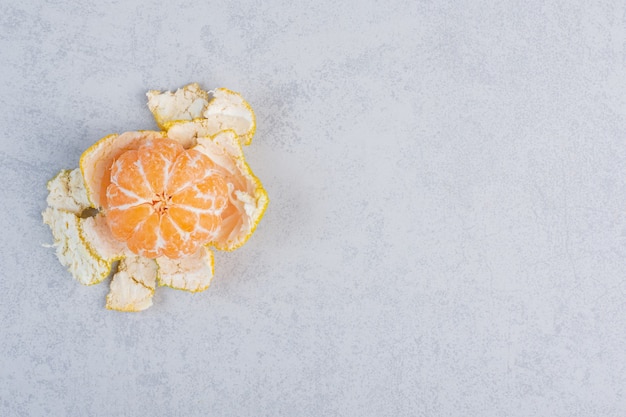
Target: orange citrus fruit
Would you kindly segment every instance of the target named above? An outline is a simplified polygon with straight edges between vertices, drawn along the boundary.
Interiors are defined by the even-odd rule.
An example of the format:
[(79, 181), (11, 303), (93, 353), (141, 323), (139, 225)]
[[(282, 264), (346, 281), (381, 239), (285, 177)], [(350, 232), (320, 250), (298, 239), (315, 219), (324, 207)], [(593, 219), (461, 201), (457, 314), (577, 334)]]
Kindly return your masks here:
[(208, 156), (194, 149), (185, 150), (179, 142), (167, 138), (145, 140), (136, 150), (127, 150), (117, 157), (110, 170), (110, 183), (106, 190), (105, 210), (109, 226), (114, 237), (125, 242), (131, 251), (144, 257), (155, 258), (162, 256), (175, 259), (192, 254), (202, 245), (212, 241), (218, 234), (221, 222), (221, 215), (229, 202), (229, 190), (226, 182), (213, 162)]
[(172, 92), (149, 91), (147, 104), (161, 131), (130, 131), (106, 136), (87, 149), (80, 157), (79, 169), (64, 170), (48, 183), (48, 206), (42, 214), (44, 222), (50, 226), (58, 259), (79, 282), (88, 285), (99, 283), (111, 274), (114, 262), (120, 262), (113, 274), (105, 308), (121, 311), (141, 311), (151, 306), (156, 285), (195, 292), (207, 289), (214, 274), (214, 258), (209, 246), (230, 251), (242, 246), (254, 232), (268, 205), (268, 194), (245, 161), (242, 145), (249, 145), (255, 132), (256, 120), (253, 110), (240, 94), (223, 88), (204, 92), (196, 82)]

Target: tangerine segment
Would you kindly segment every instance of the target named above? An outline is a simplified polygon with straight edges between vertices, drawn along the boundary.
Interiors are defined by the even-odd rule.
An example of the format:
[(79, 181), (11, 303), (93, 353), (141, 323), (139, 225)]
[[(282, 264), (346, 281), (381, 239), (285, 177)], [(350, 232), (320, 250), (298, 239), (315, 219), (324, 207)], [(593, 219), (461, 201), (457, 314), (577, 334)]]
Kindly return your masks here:
[(172, 165), (180, 153), (184, 151), (183, 147), (177, 142), (169, 139), (156, 139), (147, 142), (141, 145), (137, 152), (138, 159), (136, 164), (143, 175), (139, 177), (130, 175), (134, 180), (136, 184), (147, 179), (153, 193), (159, 193), (165, 190)]
[(142, 204), (150, 202), (149, 198), (143, 198), (129, 191), (125, 188), (121, 187), (113, 183), (108, 185), (107, 192), (107, 196), (109, 204), (116, 207), (123, 206), (130, 206)]
[(178, 142), (167, 138), (147, 140), (135, 150), (130, 150), (118, 157), (111, 172), (111, 182), (107, 189), (107, 202), (106, 211), (109, 225), (114, 236), (121, 241), (125, 241), (130, 251), (148, 258), (160, 257), (179, 258), (196, 252), (199, 246), (206, 243), (215, 237), (220, 226), (219, 215), (228, 203), (229, 188), (208, 156), (194, 150), (184, 150)]
[(202, 236), (202, 240), (207, 241), (215, 239), (220, 228), (222, 223), (222, 219), (219, 215), (205, 214), (201, 214), (199, 221), (200, 229), (196, 233), (200, 236)]
[[(135, 197), (136, 200), (144, 200), (145, 203), (152, 197), (153, 191), (143, 171), (139, 165), (135, 163), (138, 158), (138, 151), (130, 150), (120, 156), (113, 164), (111, 168), (111, 183), (117, 185), (121, 188), (120, 192), (129, 197)], [(132, 195), (127, 192), (132, 189), (133, 191)]]
[(172, 170), (172, 174), (169, 179), (167, 186), (167, 192), (172, 194), (187, 187), (194, 185), (199, 181), (211, 175), (215, 170), (215, 164), (208, 158), (199, 151), (191, 149), (181, 155), (177, 158)]
[(148, 204), (140, 204), (140, 205), (118, 208), (112, 208), (107, 211), (107, 221), (114, 237), (119, 240), (124, 241), (130, 238), (132, 234), (136, 232), (138, 227), (145, 221), (147, 217), (154, 213), (152, 206)]
[(159, 214), (152, 210), (149, 215), (140, 221), (137, 225), (133, 233), (127, 238), (126, 242), (128, 247), (132, 252), (148, 258), (154, 258), (160, 255), (159, 248), (163, 239), (159, 230), (161, 221)]
[(195, 241), (200, 241), (205, 242), (211, 240), (216, 236), (221, 224), (221, 216), (190, 209), (184, 206), (173, 205), (168, 211), (171, 220), (182, 230), (191, 233), (191, 238)]
[(168, 211), (169, 216), (176, 224), (181, 229), (186, 232), (191, 232), (195, 229), (198, 222), (198, 214), (195, 212), (190, 210), (184, 206), (180, 206), (175, 204), (172, 204)]
[(166, 257), (174, 259), (180, 258), (184, 256), (189, 255), (195, 252), (199, 246), (199, 242), (193, 239), (192, 238), (190, 233), (183, 230), (176, 224), (167, 212), (161, 219), (160, 231), (162, 235), (168, 237), (163, 248), (162, 252)]
[(225, 182), (221, 177), (215, 176), (210, 176), (200, 183), (182, 190), (172, 195), (171, 201), (176, 204), (204, 210), (208, 211), (213, 214), (220, 214), (222, 210), (226, 207), (227, 202), (228, 188)]

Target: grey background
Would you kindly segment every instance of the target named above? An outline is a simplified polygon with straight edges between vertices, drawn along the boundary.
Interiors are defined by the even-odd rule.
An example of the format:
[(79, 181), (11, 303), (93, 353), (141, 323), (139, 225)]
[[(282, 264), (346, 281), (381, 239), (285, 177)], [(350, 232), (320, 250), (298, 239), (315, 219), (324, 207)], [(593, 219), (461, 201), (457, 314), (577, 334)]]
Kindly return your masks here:
[[(85, 415), (114, 416), (626, 416), (626, 194), (623, 181), (626, 173), (626, 6), (624, 2), (572, 1), (474, 1), (162, 2), (0, 1), (0, 231), (0, 416)], [(104, 310), (107, 284), (84, 288), (72, 279), (45, 245), (52, 239), (39, 214), (45, 208), (46, 183), (59, 169), (75, 167), (84, 149), (108, 133), (156, 127), (144, 103), (147, 89), (174, 89), (194, 80), (209, 88), (223, 86), (242, 92), (256, 110), (259, 129), (246, 157), (270, 194), (271, 204), (255, 235), (242, 250), (216, 254), (216, 278), (208, 291), (196, 295), (160, 288), (153, 308), (138, 315)]]

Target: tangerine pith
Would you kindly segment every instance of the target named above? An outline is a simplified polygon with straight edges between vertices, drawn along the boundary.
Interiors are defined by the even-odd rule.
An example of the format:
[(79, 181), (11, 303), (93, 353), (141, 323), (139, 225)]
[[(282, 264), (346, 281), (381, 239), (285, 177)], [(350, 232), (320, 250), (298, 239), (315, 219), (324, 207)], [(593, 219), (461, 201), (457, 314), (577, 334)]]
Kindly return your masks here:
[(167, 138), (148, 140), (136, 150), (128, 150), (118, 157), (111, 167), (110, 184), (107, 188), (105, 210), (109, 226), (115, 238), (125, 242), (132, 252), (150, 258), (164, 257), (179, 258), (194, 253), (200, 245), (210, 242), (219, 230), (222, 212), (229, 202), (229, 190), (225, 180), (209, 157), (193, 149), (186, 150), (176, 141)]

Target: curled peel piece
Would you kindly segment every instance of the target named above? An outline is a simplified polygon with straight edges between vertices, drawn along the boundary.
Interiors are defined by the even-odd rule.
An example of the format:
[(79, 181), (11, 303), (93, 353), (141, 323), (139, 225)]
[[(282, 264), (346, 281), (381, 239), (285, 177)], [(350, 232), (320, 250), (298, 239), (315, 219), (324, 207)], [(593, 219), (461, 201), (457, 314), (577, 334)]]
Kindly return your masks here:
[(62, 171), (48, 183), (49, 194), (48, 201), (49, 207), (42, 213), (44, 223), (50, 226), (54, 239), (57, 256), (62, 264), (67, 268), (77, 281), (85, 285), (92, 285), (100, 282), (109, 275), (114, 261), (123, 257), (124, 248), (117, 242), (111, 242), (109, 238), (110, 233), (101, 216), (86, 218), (80, 218), (81, 213), (89, 207), (83, 181), (78, 169), (71, 171)]
[(49, 207), (65, 211), (79, 215), (86, 209), (90, 207), (91, 205), (88, 199), (83, 179), (79, 169), (72, 170), (61, 170), (53, 179), (48, 182), (47, 187), (49, 194), (47, 198), (47, 203)]
[(192, 292), (198, 292), (206, 290), (209, 286), (213, 277), (214, 271), (214, 258), (212, 252), (203, 246), (195, 253), (188, 257), (180, 259), (170, 259), (166, 257), (157, 258), (158, 272), (157, 278), (160, 286), (167, 286), (176, 289)]
[(50, 226), (54, 239), (54, 244), (59, 261), (67, 268), (76, 280), (85, 285), (91, 285), (99, 283), (109, 275), (112, 265), (112, 260), (104, 259), (94, 252), (91, 247), (86, 241), (81, 229), (82, 220), (75, 214), (70, 212), (49, 207), (43, 213), (43, 217), (44, 223)]
[(219, 125), (219, 131), (231, 129), (241, 138), (244, 145), (249, 145), (254, 135), (256, 128), (256, 119), (251, 107), (243, 98), (240, 94), (225, 88), (219, 88), (213, 91), (213, 98), (202, 115), (207, 119)]
[(193, 83), (183, 87), (174, 92), (161, 92), (157, 90), (151, 90), (147, 93), (148, 101), (148, 106), (160, 128), (165, 130), (176, 121), (189, 121), (201, 117), (202, 114), (209, 102), (209, 96), (207, 92), (203, 91), (197, 83)]
[[(243, 145), (250, 145), (256, 129), (256, 117), (251, 107), (240, 94), (224, 88), (218, 88), (212, 92), (212, 97), (203, 110), (201, 116), (193, 118), (191, 122), (182, 122), (180, 116), (168, 116), (155, 107), (153, 114), (160, 126), (162, 122), (167, 129), (168, 137), (177, 140), (186, 148), (194, 146), (196, 138), (212, 136), (224, 130), (233, 130)], [(156, 101), (160, 96), (149, 96), (149, 104)]]
[(120, 261), (118, 268), (118, 272), (114, 275), (110, 285), (110, 291), (106, 298), (106, 309), (128, 312), (138, 312), (151, 307), (156, 283), (157, 268), (156, 261), (137, 256), (130, 256)]

